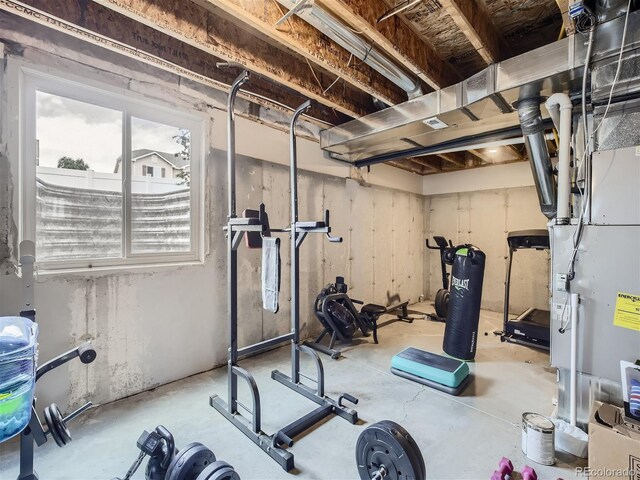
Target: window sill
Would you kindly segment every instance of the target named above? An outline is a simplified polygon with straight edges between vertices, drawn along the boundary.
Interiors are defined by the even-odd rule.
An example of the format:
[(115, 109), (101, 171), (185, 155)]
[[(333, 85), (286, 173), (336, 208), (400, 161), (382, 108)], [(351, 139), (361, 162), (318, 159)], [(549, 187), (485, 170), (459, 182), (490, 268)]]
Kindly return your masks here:
[(36, 278), (41, 279), (53, 278), (62, 276), (81, 277), (112, 276), (141, 273), (148, 273), (168, 271), (189, 267), (203, 266), (205, 261), (199, 260), (175, 262), (122, 265), (87, 267), (55, 268), (43, 268), (41, 267), (37, 269)]

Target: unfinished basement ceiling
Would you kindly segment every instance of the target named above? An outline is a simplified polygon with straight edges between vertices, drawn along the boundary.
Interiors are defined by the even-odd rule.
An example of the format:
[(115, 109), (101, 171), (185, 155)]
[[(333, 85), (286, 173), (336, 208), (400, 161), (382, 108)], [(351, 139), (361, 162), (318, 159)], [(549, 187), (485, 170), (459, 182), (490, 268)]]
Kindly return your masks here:
[[(255, 103), (268, 108), (295, 108), (306, 98), (316, 99), (317, 107), (310, 113), (322, 125), (337, 125), (380, 109), (374, 98), (389, 104), (399, 104), (407, 99), (407, 93), (360, 59), (294, 14), (279, 27), (276, 23), (287, 11), (285, 0), (68, 0), (57, 2), (45, 0), (21, 0), (0, 5), (2, 11), (39, 21), (25, 9), (32, 8), (54, 18), (159, 58), (182, 70), (205, 76), (225, 88), (239, 71), (239, 67), (225, 71), (215, 67), (217, 61), (230, 61), (254, 72), (256, 79), (246, 86), (244, 94)], [(424, 93), (449, 86), (467, 78), (491, 64), (555, 41), (558, 37), (563, 21), (558, 4), (566, 6), (566, 0), (476, 0), (423, 0), (405, 11), (378, 24), (376, 19), (405, 0), (311, 0), (307, 3), (331, 10), (346, 27), (362, 35), (363, 39), (400, 68), (422, 81)], [(393, 165), (421, 174), (429, 174), (493, 164), (525, 160), (521, 146), (498, 146), (492, 152), (477, 150), (397, 161)], [(40, 17), (40, 22), (51, 26), (56, 23)]]
[[(405, 12), (403, 16), (406, 22), (428, 42), (433, 45), (437, 46), (438, 53), (459, 72), (461, 79), (465, 78), (480, 70), (487, 65), (466, 36), (456, 25), (454, 21), (437, 0), (425, 0)], [(391, 7), (395, 3), (390, 0), (386, 0)]]
[[(555, 0), (524, 1), (514, 0), (477, 0), (479, 7), (485, 10), (494, 26), (511, 50), (503, 53), (500, 60), (540, 47), (557, 39), (562, 25), (562, 16)], [(464, 79), (487, 67), (487, 63), (461, 30), (439, 0), (424, 0), (403, 13), (404, 20), (429, 43), (436, 46), (438, 51), (447, 62), (454, 66)], [(397, 4), (391, 0), (385, 0), (391, 6)]]

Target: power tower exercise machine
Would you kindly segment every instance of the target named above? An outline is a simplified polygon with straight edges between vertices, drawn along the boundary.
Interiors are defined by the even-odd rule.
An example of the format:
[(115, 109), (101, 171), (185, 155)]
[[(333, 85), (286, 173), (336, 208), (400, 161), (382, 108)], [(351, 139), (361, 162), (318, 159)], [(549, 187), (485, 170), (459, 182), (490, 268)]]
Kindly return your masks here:
[[(324, 395), (324, 369), (321, 361), (313, 349), (300, 343), (299, 298), (299, 250), (306, 236), (311, 233), (325, 234), (330, 242), (341, 242), (342, 238), (330, 236), (329, 211), (325, 210), (323, 221), (302, 222), (298, 220), (297, 159), (295, 128), (299, 116), (312, 106), (310, 101), (305, 102), (294, 112), (290, 125), (290, 165), (291, 221), (289, 228), (270, 230), (264, 204), (260, 205), (257, 216), (238, 217), (236, 213), (235, 138), (234, 103), (239, 90), (251, 77), (246, 70), (232, 84), (227, 103), (228, 219), (225, 229), (227, 237), (227, 263), (229, 343), (227, 382), (228, 381), (227, 401), (216, 395), (210, 396), (210, 404), (287, 471), (294, 469), (294, 455), (284, 447), (293, 445), (293, 438), (334, 413), (354, 424), (358, 421), (357, 411), (343, 406), (343, 399), (356, 404), (358, 399), (345, 393), (337, 400)], [(289, 232), (291, 244), (291, 332), (238, 349), (237, 250), (243, 237), (267, 236), (273, 233)], [(287, 342), (291, 343), (291, 376), (276, 370), (271, 373), (272, 378), (319, 405), (316, 409), (280, 429), (270, 436), (261, 430), (261, 404), (258, 386), (253, 376), (238, 364), (241, 357), (261, 352)], [(300, 371), (300, 353), (308, 355), (315, 363), (317, 374), (315, 378), (308, 377)], [(247, 383), (252, 400), (251, 408), (242, 405), (238, 399), (238, 377)], [(301, 382), (301, 377), (306, 378), (316, 384), (313, 388)], [(249, 418), (239, 411), (239, 407), (248, 413)]]

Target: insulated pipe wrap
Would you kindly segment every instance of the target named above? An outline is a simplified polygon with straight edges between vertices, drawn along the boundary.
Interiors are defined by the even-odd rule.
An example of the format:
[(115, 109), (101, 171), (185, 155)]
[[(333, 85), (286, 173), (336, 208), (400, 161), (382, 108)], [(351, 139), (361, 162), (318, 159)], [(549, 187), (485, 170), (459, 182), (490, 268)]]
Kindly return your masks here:
[(525, 144), (531, 167), (542, 213), (549, 219), (554, 218), (557, 212), (557, 189), (545, 137), (544, 126), (540, 109), (540, 98), (530, 98), (518, 102), (517, 106), (521, 127), (525, 140)]

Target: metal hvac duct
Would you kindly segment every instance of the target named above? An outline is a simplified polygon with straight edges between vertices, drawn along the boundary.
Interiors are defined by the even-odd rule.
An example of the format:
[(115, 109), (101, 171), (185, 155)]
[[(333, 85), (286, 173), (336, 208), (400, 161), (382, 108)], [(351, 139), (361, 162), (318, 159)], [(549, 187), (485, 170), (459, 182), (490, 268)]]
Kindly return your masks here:
[(557, 212), (557, 189), (545, 136), (545, 130), (540, 107), (541, 101), (538, 97), (520, 100), (517, 105), (521, 128), (525, 139), (525, 144), (531, 167), (542, 213), (549, 219), (554, 218)]
[[(549, 97), (558, 91), (580, 96), (587, 47), (586, 36), (575, 34), (556, 42), (490, 66), (462, 82), (421, 96), (320, 132), (320, 146), (334, 158), (352, 163), (357, 166), (374, 164), (421, 153), (422, 154), (451, 148), (452, 144), (474, 144), (493, 133), (514, 130), (511, 138), (519, 136), (520, 119), (515, 107), (521, 99)], [(597, 26), (591, 62), (604, 64), (617, 61), (620, 50), (621, 34), (624, 21), (623, 16)], [(624, 60), (640, 51), (640, 10), (629, 14)], [(623, 82), (625, 69), (619, 83), (628, 95), (638, 95), (637, 82)], [(610, 90), (605, 83), (600, 90), (593, 90), (606, 101)], [(545, 180), (546, 185), (543, 198), (547, 198), (551, 185)], [(529, 148), (543, 148), (543, 143), (529, 143)], [(542, 117), (546, 120), (549, 113), (543, 108)], [(615, 68), (609, 68), (602, 71), (615, 72)], [(596, 78), (611, 77), (603, 73)]]
[(357, 58), (377, 71), (406, 92), (409, 99), (423, 95), (421, 83), (417, 78), (410, 75), (385, 55), (371, 43), (341, 20), (311, 0), (277, 0), (280, 4), (289, 9), (289, 12), (281, 21), (293, 14), (297, 15), (302, 19), (320, 31), (351, 53)]

